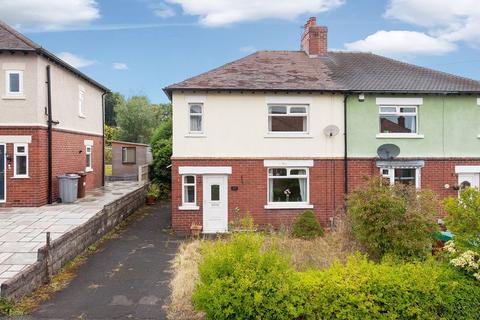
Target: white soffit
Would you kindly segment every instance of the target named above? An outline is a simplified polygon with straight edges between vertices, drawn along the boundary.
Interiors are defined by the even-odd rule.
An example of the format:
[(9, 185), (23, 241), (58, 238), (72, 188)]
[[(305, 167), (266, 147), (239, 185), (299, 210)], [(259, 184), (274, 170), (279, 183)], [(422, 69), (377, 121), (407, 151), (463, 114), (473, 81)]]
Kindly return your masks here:
[(188, 96), (185, 96), (185, 102), (188, 103), (205, 103), (205, 102), (207, 98), (205, 95), (192, 95)]
[(313, 167), (315, 161), (311, 160), (264, 160), (264, 167)]
[(455, 169), (455, 173), (480, 173), (480, 166), (456, 166)]
[(416, 106), (423, 105), (423, 98), (411, 98), (391, 97), (377, 97), (376, 100), (376, 104), (379, 105), (411, 105)]
[(300, 97), (292, 96), (267, 96), (265, 97), (266, 101), (266, 104), (305, 104), (309, 105), (312, 104), (313, 98), (311, 97), (306, 97), (298, 96)]
[(231, 174), (232, 172), (232, 168), (230, 167), (211, 166), (205, 167), (196, 167), (186, 166), (182, 166), (178, 168), (179, 174), (183, 175), (186, 174)]
[(32, 139), (33, 138), (29, 135), (3, 135), (1, 136), (0, 137), (0, 143), (31, 143)]

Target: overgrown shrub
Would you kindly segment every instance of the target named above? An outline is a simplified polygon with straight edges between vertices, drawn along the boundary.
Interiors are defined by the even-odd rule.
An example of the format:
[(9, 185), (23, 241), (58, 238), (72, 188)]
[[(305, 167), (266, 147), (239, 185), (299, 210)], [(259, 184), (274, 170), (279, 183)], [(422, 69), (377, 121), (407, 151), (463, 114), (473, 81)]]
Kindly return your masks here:
[(262, 251), (264, 237), (258, 234), (249, 233), (233, 234), (231, 241), (218, 241), (211, 243), (205, 243), (202, 249), (204, 259), (199, 268), (200, 283), (193, 292), (193, 301), (196, 308), (205, 312), (208, 319), (294, 319), (299, 317), (303, 314), (302, 304), (304, 300), (302, 291), (298, 289), (298, 275), (288, 266), (288, 260), (274, 250)]
[(347, 205), (353, 233), (368, 251), (371, 257), (378, 259), (387, 254), (405, 258), (424, 258), (429, 254), (433, 241), (433, 234), (438, 228), (435, 219), (439, 205), (437, 197), (431, 190), (417, 190), (413, 187), (398, 184), (391, 186), (379, 178), (373, 178), (364, 186), (355, 190), (349, 195)]
[(323, 271), (314, 271), (303, 273), (300, 282), (308, 300), (305, 306), (305, 319), (480, 319), (480, 287), (473, 282), (454, 270), (432, 260), (423, 262), (399, 264), (392, 262), (374, 263), (361, 256), (350, 257), (345, 265), (337, 263), (330, 268)]
[(463, 250), (473, 250), (480, 254), (480, 191), (475, 188), (466, 188), (460, 192), (460, 196), (457, 198), (449, 198), (444, 201), (445, 209), (448, 215), (445, 220), (448, 229), (453, 233), (456, 247)]
[(314, 212), (309, 209), (301, 214), (295, 219), (292, 230), (292, 234), (294, 237), (306, 239), (312, 239), (319, 236), (323, 236), (323, 229)]

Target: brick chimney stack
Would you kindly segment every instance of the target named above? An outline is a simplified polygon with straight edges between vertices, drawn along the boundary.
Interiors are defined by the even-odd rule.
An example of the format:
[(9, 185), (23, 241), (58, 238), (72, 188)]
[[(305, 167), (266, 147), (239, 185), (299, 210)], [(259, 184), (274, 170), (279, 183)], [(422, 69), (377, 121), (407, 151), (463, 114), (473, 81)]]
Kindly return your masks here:
[(328, 28), (324, 26), (317, 26), (316, 21), (316, 17), (311, 17), (304, 26), (304, 30), (301, 41), (301, 49), (307, 53), (311, 57), (322, 56), (326, 55), (328, 50), (327, 41)]

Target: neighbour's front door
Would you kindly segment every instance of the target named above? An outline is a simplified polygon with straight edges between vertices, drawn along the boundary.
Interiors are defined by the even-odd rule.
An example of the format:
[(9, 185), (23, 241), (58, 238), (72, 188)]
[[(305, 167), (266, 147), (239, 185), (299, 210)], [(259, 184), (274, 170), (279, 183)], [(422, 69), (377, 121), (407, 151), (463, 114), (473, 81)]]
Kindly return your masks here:
[(5, 168), (6, 164), (5, 157), (6, 159), (6, 152), (5, 145), (0, 145), (0, 203), (5, 202), (6, 188), (6, 172)]
[(227, 183), (228, 179), (227, 176), (216, 176), (205, 175), (203, 178), (203, 233), (217, 233), (226, 232), (228, 229), (228, 202)]

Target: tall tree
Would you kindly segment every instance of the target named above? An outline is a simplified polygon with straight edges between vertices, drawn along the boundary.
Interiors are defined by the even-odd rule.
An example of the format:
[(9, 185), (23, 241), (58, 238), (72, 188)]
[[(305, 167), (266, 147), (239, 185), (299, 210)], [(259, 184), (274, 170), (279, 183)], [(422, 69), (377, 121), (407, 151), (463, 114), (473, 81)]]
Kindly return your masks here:
[(114, 127), (117, 125), (116, 122), (116, 111), (118, 107), (124, 104), (125, 104), (125, 100), (123, 96), (119, 93), (115, 92), (117, 93), (110, 93), (106, 95), (105, 100), (105, 124), (109, 126)]
[(118, 105), (116, 112), (116, 121), (118, 128), (118, 139), (125, 141), (143, 143), (148, 143), (157, 124), (156, 121), (156, 116), (149, 99), (145, 96), (133, 96), (128, 99), (125, 104)]

